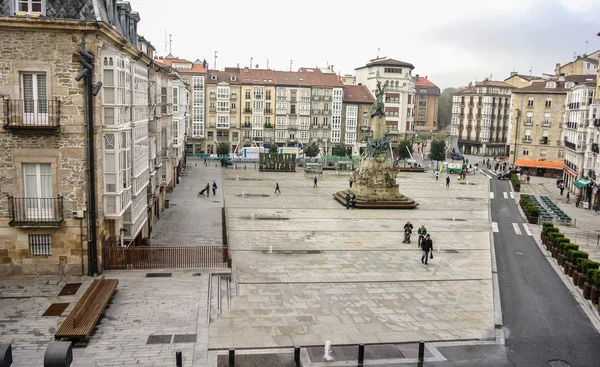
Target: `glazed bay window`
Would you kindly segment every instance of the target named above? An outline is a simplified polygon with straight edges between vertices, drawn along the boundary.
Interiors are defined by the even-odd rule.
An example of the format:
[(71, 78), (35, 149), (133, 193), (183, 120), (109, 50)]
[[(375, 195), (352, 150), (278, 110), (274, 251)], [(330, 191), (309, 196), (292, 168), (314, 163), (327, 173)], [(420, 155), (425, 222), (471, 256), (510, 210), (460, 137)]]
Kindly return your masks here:
[(192, 80), (192, 136), (197, 137), (204, 137), (204, 76), (194, 76)]
[(104, 133), (103, 138), (104, 170), (104, 211), (107, 216), (120, 216), (124, 210), (130, 203), (132, 179), (131, 164), (131, 148), (130, 143), (131, 135), (131, 131), (124, 131), (119, 133)]
[(173, 108), (173, 112), (178, 112), (179, 110), (179, 88), (177, 87), (173, 87)]

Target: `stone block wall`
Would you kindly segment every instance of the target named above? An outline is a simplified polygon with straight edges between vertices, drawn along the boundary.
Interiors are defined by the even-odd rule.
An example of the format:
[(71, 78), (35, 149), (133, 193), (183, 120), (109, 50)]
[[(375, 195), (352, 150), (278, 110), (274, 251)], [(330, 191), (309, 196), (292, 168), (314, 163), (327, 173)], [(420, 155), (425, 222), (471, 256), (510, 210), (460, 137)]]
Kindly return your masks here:
[[(31, 30), (24, 31), (0, 30), (0, 98), (22, 100), (21, 72), (38, 72), (46, 74), (47, 100), (60, 100), (60, 129), (56, 131), (24, 131), (6, 130), (2, 127), (7, 120), (0, 109), (0, 275), (25, 274), (82, 274), (81, 262), (87, 263), (86, 220), (82, 223), (72, 216), (72, 211), (86, 209), (86, 175), (83, 84), (74, 80), (81, 68), (73, 57), (81, 42), (81, 32), (51, 32), (32, 26)], [(22, 163), (50, 163), (52, 168), (52, 197), (63, 196), (64, 212), (64, 221), (59, 228), (26, 227), (11, 227), (7, 196), (24, 197)], [(29, 234), (50, 234), (52, 246), (51, 256), (32, 256), (29, 247)], [(102, 168), (101, 153), (95, 163), (98, 180), (97, 184), (98, 192), (102, 187)], [(96, 151), (101, 152), (100, 128), (96, 132)], [(86, 36), (86, 44), (95, 47), (96, 35)], [(98, 222), (99, 240), (103, 239), (104, 224), (102, 219)], [(96, 108), (96, 125), (99, 124), (100, 109)], [(98, 208), (101, 208), (101, 194), (97, 198)]]

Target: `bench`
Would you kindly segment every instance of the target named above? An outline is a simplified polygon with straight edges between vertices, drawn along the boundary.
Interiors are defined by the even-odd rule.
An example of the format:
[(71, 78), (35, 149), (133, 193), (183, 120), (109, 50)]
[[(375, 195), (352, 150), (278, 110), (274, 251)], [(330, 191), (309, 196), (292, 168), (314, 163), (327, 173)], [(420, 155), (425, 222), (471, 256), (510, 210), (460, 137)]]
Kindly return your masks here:
[(55, 335), (56, 340), (64, 339), (79, 340), (88, 338), (106, 306), (117, 288), (118, 283), (118, 279), (105, 279), (103, 274), (100, 278), (94, 280), (57, 331)]

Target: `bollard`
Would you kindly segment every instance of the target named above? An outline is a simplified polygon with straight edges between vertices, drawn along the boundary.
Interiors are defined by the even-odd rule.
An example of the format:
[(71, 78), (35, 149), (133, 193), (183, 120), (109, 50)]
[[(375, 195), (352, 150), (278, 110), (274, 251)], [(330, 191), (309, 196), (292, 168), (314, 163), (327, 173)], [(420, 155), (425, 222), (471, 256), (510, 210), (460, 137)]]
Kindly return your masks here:
[(9, 367), (11, 366), (13, 362), (12, 353), (12, 349), (11, 344), (0, 344), (0, 367)]
[(235, 367), (235, 349), (231, 348), (230, 350), (229, 348), (229, 362), (228, 366), (231, 367)]
[(294, 348), (294, 367), (300, 367), (300, 347), (296, 346)]
[(72, 348), (72, 343), (70, 342), (57, 341), (49, 343), (44, 354), (44, 367), (69, 367), (73, 361)]
[(363, 366), (364, 360), (364, 351), (365, 347), (364, 344), (359, 344), (358, 349), (358, 366), (361, 367)]
[(246, 169), (246, 165), (244, 165), (244, 169)]
[(425, 342), (423, 341), (419, 341), (418, 357), (418, 361), (421, 362), (425, 361), (424, 360)]
[(176, 367), (182, 367), (183, 365), (182, 352), (180, 351), (176, 351)]

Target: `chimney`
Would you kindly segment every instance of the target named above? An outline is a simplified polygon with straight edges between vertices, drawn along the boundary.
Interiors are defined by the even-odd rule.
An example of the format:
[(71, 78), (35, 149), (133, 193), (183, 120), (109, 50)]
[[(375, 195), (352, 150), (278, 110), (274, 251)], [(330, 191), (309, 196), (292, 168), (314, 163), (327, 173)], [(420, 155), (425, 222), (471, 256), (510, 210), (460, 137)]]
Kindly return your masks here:
[(565, 75), (564, 73), (560, 73), (559, 76), (558, 81), (563, 81), (564, 83), (565, 79)]
[(514, 71), (510, 73), (510, 75), (511, 77), (518, 74), (518, 72), (514, 72)]
[(245, 72), (248, 72), (249, 70), (250, 69), (246, 66), (244, 69)]
[(416, 74), (416, 80), (418, 81), (419, 78), (419, 74)]

